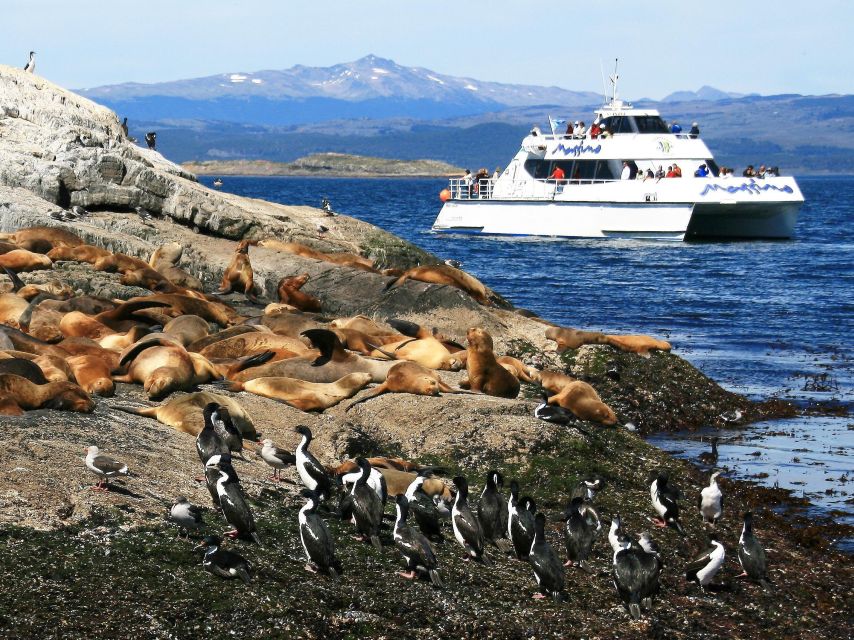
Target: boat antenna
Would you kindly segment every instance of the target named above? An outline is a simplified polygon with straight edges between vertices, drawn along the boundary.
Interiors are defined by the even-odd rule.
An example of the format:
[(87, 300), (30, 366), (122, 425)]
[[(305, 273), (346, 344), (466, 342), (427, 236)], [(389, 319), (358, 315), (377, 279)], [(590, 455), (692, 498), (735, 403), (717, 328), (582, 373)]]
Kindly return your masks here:
[(600, 58), (600, 72), (602, 77), (603, 87), (603, 104), (607, 104), (607, 84), (605, 80), (605, 76), (602, 61)]
[(617, 89), (618, 82), (619, 76), (617, 72), (618, 66), (618, 58), (615, 58), (615, 67), (614, 76), (608, 76), (613, 86), (613, 95), (612, 102), (616, 103), (618, 94)]

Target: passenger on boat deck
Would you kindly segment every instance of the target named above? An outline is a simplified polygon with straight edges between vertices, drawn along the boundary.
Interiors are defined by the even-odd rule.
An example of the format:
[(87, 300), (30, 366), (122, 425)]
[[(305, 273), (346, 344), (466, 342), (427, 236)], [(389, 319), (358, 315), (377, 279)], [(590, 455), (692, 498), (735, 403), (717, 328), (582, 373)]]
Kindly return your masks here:
[(671, 125), (671, 133), (675, 134), (679, 134), (682, 133), (682, 129), (680, 125), (679, 125), (677, 121), (673, 121)]
[(629, 180), (631, 177), (631, 168), (628, 161), (623, 161), (623, 166), (620, 179), (623, 180)]
[(756, 173), (755, 173), (753, 165), (748, 165), (748, 166), (743, 172), (743, 177), (755, 177)]
[(500, 176), (501, 172), (501, 168), (497, 166), (492, 176), (492, 180), (497, 180)]
[(706, 164), (701, 164), (695, 172), (693, 176), (702, 178), (709, 177), (710, 174), (707, 168)]
[(698, 138), (700, 135), (700, 130), (697, 122), (693, 122), (691, 128), (689, 132), (689, 137), (693, 139)]
[(591, 139), (595, 139), (599, 137), (601, 130), (598, 122), (594, 121), (591, 125), (589, 132)]
[(639, 169), (636, 173), (635, 179), (642, 181), (645, 179), (645, 173), (644, 171)]
[(599, 137), (602, 138), (611, 138), (612, 136), (612, 132), (607, 127), (603, 127)]
[[(474, 186), (473, 191), (477, 194), (482, 198), (487, 197), (486, 189), (487, 189), (486, 185), (483, 185), (481, 181), (486, 180), (489, 178), (488, 170), (486, 168), (482, 168), (474, 175)], [(483, 192), (481, 189), (483, 186)]]
[(568, 121), (565, 133), (565, 137), (568, 138), (572, 138), (574, 134), (574, 131), (573, 124), (569, 122)]
[(680, 178), (682, 177), (682, 171), (680, 167), (674, 162), (673, 167), (673, 174), (675, 174), (671, 177)]
[(540, 136), (543, 134), (538, 126), (534, 125), (531, 130), (530, 135), (533, 136)]
[(656, 177), (654, 173), (651, 168), (647, 169), (644, 181), (648, 180), (653, 179)]
[[(661, 165), (660, 164), (655, 174), (655, 179), (658, 181), (664, 178), (665, 178), (666, 175)], [(672, 169), (670, 166), (668, 170)]]
[(585, 125), (584, 121), (575, 121), (575, 138), (582, 139), (584, 138), (587, 131)]
[(764, 179), (766, 176), (766, 168), (764, 164), (760, 165), (759, 169), (756, 173), (755, 177), (760, 179)]
[(472, 192), (472, 185), (473, 179), (470, 170), (466, 169), (463, 177), (462, 178), (462, 185), (466, 192), (468, 198), (471, 198)]
[(766, 177), (779, 177), (779, 168), (776, 166), (772, 167), (769, 167), (766, 172)]
[(721, 179), (725, 179), (730, 178), (733, 170), (727, 167), (720, 167), (719, 170), (719, 176)]
[(565, 174), (562, 168), (556, 165), (552, 173), (548, 178), (552, 179), (561, 181), (565, 179)]

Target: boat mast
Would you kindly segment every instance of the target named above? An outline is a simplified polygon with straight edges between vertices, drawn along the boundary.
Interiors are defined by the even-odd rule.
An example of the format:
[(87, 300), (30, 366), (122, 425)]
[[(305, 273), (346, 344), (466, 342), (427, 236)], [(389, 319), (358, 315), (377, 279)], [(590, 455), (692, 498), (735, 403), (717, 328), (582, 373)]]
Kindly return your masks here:
[(618, 90), (618, 82), (619, 76), (617, 72), (618, 68), (618, 57), (615, 60), (615, 70), (613, 75), (609, 77), (609, 81), (610, 80), (613, 86), (613, 90), (612, 105), (616, 106), (617, 102)]

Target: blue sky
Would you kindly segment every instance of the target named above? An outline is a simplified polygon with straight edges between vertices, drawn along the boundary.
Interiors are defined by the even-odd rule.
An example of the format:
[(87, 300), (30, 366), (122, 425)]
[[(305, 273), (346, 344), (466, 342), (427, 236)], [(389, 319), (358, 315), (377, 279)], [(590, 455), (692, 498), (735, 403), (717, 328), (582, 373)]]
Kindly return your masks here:
[(700, 2), (644, 1), (539, 3), (503, 0), (472, 2), (433, 0), (314, 0), (310, 2), (259, 0), (149, 0), (132, 2), (97, 0), (4, 0), (0, 6), (0, 62), (22, 66), (30, 49), (38, 52), (38, 73), (70, 89), (129, 81), (153, 82), (239, 71), (286, 68), (295, 64), (326, 66), (372, 53), (408, 66), (422, 66), (443, 73), (493, 81), (553, 85), (575, 90), (601, 91), (600, 60), (610, 69), (616, 56), (621, 59), (621, 95), (629, 99), (659, 98), (673, 91), (709, 85), (737, 92), (825, 94), (854, 92), (852, 41), (854, 2), (841, 0), (735, 2), (726, 0)]

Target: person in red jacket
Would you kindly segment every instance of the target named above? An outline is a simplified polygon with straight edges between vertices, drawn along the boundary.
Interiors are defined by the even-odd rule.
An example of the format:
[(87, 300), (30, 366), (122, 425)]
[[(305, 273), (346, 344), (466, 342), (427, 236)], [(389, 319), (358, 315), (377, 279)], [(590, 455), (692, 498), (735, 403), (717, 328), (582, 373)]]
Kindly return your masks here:
[(565, 179), (565, 174), (562, 168), (556, 165), (552, 173), (549, 177), (551, 179), (558, 180), (560, 181)]

